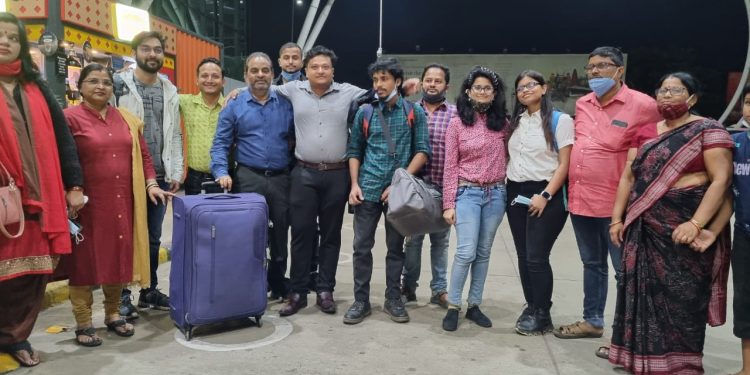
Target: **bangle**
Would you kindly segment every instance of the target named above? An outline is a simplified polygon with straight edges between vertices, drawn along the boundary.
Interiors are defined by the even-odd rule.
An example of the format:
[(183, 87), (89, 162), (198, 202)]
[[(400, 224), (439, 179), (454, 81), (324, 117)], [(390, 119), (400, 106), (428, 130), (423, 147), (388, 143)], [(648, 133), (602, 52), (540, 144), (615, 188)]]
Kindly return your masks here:
[(701, 225), (701, 223), (696, 220), (691, 218), (689, 221), (689, 222), (697, 228), (699, 232), (703, 229), (703, 225)]
[(158, 183), (154, 183), (156, 182), (152, 183), (149, 183), (146, 187), (146, 191), (148, 192), (151, 188), (156, 187), (158, 187)]
[(618, 221), (613, 222), (609, 224), (609, 227), (611, 227), (615, 225), (623, 223), (623, 221), (622, 220), (618, 220)]
[(83, 192), (84, 191), (83, 187), (79, 186), (74, 186), (70, 188), (69, 187), (68, 191), (79, 191)]

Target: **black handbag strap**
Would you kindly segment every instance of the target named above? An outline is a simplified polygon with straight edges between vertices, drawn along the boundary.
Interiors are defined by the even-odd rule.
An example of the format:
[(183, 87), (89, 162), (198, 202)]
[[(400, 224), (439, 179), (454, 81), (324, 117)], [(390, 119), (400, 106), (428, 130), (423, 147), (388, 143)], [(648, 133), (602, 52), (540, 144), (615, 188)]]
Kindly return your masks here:
[(383, 112), (379, 104), (374, 104), (375, 109), (380, 117), (381, 125), (383, 131), (384, 137), (387, 143), (388, 149), (388, 154), (395, 159), (397, 155), (392, 137), (390, 130), (390, 125)]

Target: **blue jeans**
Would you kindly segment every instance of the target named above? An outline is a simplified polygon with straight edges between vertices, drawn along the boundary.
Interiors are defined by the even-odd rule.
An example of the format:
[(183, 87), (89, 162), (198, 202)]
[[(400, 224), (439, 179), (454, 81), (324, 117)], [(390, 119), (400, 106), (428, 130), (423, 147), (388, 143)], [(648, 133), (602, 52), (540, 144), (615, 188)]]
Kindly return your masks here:
[[(432, 295), (436, 295), (443, 292), (447, 291), (447, 263), (450, 232), (450, 227), (442, 231), (429, 234), (430, 242), (431, 265), (432, 277), (430, 284)], [(416, 290), (421, 271), (421, 266), (422, 244), (426, 235), (414, 235), (406, 238), (404, 247), (405, 251), (405, 259), (403, 275), (404, 284), (412, 291)]]
[(468, 187), (462, 186), (458, 188), (456, 198), (456, 218), (457, 248), (452, 267), (448, 297), (449, 305), (460, 307), (462, 293), (470, 268), (471, 277), (468, 301), (469, 307), (481, 304), (484, 284), (487, 276), (490, 254), (495, 235), (504, 215), (507, 194), (505, 185), (501, 185), (493, 187)]
[(621, 249), (611, 242), (609, 234), (610, 217), (605, 218), (591, 217), (571, 214), (571, 220), (579, 250), (581, 260), (584, 268), (583, 279), (584, 286), (583, 319), (595, 327), (604, 328), (604, 313), (608, 289), (608, 273), (609, 267), (607, 257), (608, 253), (612, 260), (612, 264), (615, 271), (615, 278), (619, 282), (622, 276), (621, 257)]
[[(163, 204), (157, 200), (158, 204), (154, 204), (147, 196), (147, 221), (149, 236), (150, 273), (151, 275), (151, 288), (156, 288), (158, 283), (157, 270), (159, 263), (159, 251), (161, 243), (162, 228), (163, 220), (165, 216), (167, 208), (167, 204)], [(158, 179), (157, 181), (161, 189), (165, 191), (169, 191), (169, 184), (162, 179)]]

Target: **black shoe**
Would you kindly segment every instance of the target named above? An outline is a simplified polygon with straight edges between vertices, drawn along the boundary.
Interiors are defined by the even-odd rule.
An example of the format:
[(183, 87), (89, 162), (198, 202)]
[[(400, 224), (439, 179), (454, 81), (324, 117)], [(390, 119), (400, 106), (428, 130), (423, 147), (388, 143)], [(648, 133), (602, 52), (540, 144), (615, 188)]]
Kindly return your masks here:
[(399, 299), (387, 299), (384, 304), (383, 310), (389, 315), (391, 320), (395, 322), (402, 323), (408, 322), (410, 319), (403, 302)]
[(157, 310), (168, 311), (170, 310), (169, 297), (164, 294), (159, 290), (155, 288), (150, 288), (148, 289), (142, 289), (139, 296), (138, 305), (139, 308), (149, 308)]
[(533, 314), (526, 319), (520, 322), (516, 327), (516, 332), (522, 335), (530, 336), (535, 335), (541, 335), (553, 331), (554, 327), (551, 321), (549, 309), (540, 308), (536, 308)]
[(401, 290), (401, 301), (404, 303), (416, 302), (417, 298), (414, 290), (405, 285), (402, 285)]
[(371, 314), (371, 306), (369, 302), (355, 301), (350, 307), (345, 314), (343, 320), (344, 324), (356, 324), (362, 322), (365, 318)]
[(446, 331), (456, 331), (458, 324), (458, 320), (459, 310), (454, 308), (449, 308), (446, 315), (443, 320), (442, 324), (442, 328)]
[(473, 321), (479, 326), (487, 328), (492, 327), (492, 323), (490, 319), (484, 314), (480, 310), (478, 304), (469, 308), (466, 313), (465, 317), (469, 320)]
[(121, 294), (121, 300), (119, 308), (119, 314), (127, 320), (133, 320), (139, 318), (138, 312), (136, 308), (132, 303), (132, 296), (130, 292)]
[(528, 319), (532, 314), (533, 316), (534, 309), (533, 305), (527, 304), (525, 304), (524, 308), (521, 314), (518, 318), (516, 322), (516, 327), (518, 327), (519, 323), (524, 320)]

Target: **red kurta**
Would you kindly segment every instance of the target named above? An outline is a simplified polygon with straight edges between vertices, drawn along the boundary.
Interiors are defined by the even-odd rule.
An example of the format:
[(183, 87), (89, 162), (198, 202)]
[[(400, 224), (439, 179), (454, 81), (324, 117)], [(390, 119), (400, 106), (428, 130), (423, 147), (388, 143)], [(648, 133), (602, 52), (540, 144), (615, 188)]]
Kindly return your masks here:
[[(79, 219), (82, 226), (83, 241), (74, 246), (72, 256), (64, 256), (61, 263), (70, 279), (70, 285), (79, 286), (105, 284), (127, 283), (131, 281), (133, 276), (133, 192), (131, 151), (132, 147), (132, 138), (127, 124), (115, 107), (108, 106), (106, 119), (102, 119), (98, 112), (84, 105), (68, 108), (64, 112), (78, 149), (78, 154), (83, 171), (85, 192), (89, 199), (88, 203), (79, 211)], [(144, 139), (140, 137), (139, 141), (143, 160), (145, 179), (155, 179), (151, 157)]]

